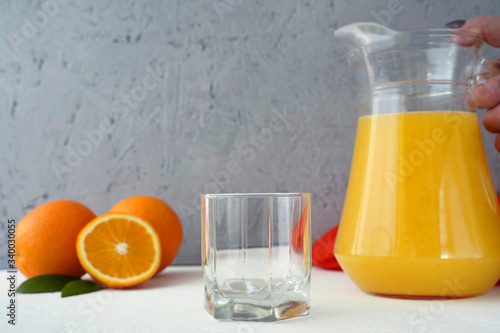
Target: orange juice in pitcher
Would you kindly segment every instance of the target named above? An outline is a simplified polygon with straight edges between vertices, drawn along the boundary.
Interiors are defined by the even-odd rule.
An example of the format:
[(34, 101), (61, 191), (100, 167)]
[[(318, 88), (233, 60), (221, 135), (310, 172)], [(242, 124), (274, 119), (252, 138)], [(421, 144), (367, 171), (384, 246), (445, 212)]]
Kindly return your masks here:
[(360, 289), (376, 295), (407, 298), (459, 298), (484, 294), (500, 279), (500, 211), (484, 150), (477, 117), (469, 92), (474, 72), (484, 68), (478, 50), (482, 43), (480, 37), (472, 33), (464, 33), (457, 38), (457, 32), (448, 30), (404, 32), (395, 32), (374, 24), (358, 24), (336, 33), (337, 38), (347, 46), (351, 64), (355, 65), (360, 89), (360, 115), (348, 187), (334, 252), (343, 269)]

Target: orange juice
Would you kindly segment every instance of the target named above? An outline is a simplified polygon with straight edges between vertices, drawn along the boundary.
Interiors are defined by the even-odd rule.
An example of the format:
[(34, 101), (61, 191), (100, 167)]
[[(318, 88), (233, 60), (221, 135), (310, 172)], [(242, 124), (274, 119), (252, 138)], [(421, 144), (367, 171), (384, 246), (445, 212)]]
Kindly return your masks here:
[(365, 116), (359, 119), (356, 141), (350, 177), (340, 226), (335, 245), (335, 254), (343, 269), (360, 289), (375, 294), (400, 297), (433, 298), (458, 298), (482, 294), (489, 290), (500, 277), (500, 210), (492, 182), (482, 142), (477, 116), (471, 112), (445, 111), (395, 113)]

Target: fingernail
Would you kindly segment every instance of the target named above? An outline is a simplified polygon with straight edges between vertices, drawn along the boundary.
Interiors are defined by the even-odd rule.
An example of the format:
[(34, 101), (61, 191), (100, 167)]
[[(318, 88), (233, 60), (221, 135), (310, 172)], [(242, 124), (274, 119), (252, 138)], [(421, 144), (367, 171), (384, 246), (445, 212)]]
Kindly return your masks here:
[(466, 22), (466, 20), (457, 20), (450, 22), (446, 24), (446, 28), (447, 27), (451, 29), (454, 29), (462, 27)]

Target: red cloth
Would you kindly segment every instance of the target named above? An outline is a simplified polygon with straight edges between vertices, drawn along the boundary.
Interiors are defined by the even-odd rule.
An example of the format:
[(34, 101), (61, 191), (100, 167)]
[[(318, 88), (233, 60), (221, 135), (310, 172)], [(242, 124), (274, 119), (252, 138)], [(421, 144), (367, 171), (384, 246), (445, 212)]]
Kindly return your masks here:
[(312, 265), (321, 267), (325, 269), (334, 270), (342, 270), (334, 255), (333, 250), (338, 229), (338, 225), (333, 228), (327, 232), (320, 238), (313, 243), (312, 248)]
[(298, 251), (302, 251), (304, 245), (303, 245), (305, 229), (308, 225), (308, 206), (307, 204), (304, 208), (302, 215), (299, 221), (296, 225), (292, 233), (292, 245), (294, 250)]

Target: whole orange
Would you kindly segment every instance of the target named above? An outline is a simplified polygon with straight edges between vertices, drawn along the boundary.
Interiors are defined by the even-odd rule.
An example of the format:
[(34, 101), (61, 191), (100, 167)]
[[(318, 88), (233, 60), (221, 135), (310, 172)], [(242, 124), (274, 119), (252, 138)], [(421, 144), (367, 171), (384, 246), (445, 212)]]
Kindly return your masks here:
[(173, 262), (181, 246), (183, 235), (183, 230), (181, 222), (174, 210), (162, 200), (151, 196), (134, 196), (121, 201), (111, 208), (110, 212), (117, 213), (124, 213), (136, 216), (150, 223), (158, 234), (160, 239), (162, 256), (160, 266), (157, 272), (160, 272)]
[(28, 278), (45, 274), (60, 274), (81, 277), (85, 272), (78, 259), (75, 246), (77, 237), (82, 228), (96, 216), (88, 207), (79, 203), (67, 200), (56, 200), (38, 206), (20, 220), (15, 229), (16, 249), (15, 257), (16, 267)]

